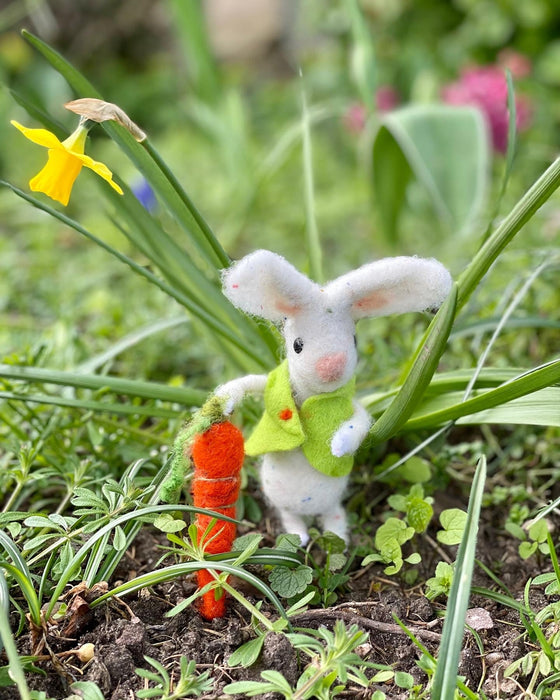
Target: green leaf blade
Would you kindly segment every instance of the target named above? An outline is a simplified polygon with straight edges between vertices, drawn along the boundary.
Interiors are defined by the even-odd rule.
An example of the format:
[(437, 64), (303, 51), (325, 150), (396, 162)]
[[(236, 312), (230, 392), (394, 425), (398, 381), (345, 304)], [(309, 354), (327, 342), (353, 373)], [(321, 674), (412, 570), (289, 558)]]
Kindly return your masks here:
[(440, 358), (446, 346), (447, 339), (451, 330), (454, 318), (457, 298), (457, 289), (455, 285), (446, 300), (433, 320), (425, 339), (419, 347), (411, 368), (401, 388), (387, 409), (374, 424), (370, 431), (368, 440), (375, 444), (385, 441), (397, 433), (400, 428), (405, 424), (424, 394), (436, 369)]
[(485, 124), (479, 111), (475, 108), (443, 105), (414, 105), (390, 112), (384, 116), (373, 144), (373, 177), (381, 218), (389, 239), (394, 242), (407, 184), (413, 174), (429, 195), (436, 215), (447, 228), (455, 232), (464, 231), (476, 222), (482, 210), (488, 183), (490, 152)]
[(472, 576), (475, 558), (479, 519), (486, 474), (486, 460), (483, 455), (479, 461), (472, 484), (464, 536), (458, 552), (442, 635), (439, 654), (432, 689), (432, 698), (439, 700), (454, 697), (457, 684), (457, 671), (465, 624), (466, 614), (469, 602)]

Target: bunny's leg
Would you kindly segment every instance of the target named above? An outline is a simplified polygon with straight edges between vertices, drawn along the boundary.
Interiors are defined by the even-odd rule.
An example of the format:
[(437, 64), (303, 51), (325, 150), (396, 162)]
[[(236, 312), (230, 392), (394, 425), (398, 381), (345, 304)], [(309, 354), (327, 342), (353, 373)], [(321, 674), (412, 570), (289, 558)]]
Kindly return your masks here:
[(291, 511), (278, 509), (283, 528), (286, 533), (297, 534), (300, 538), (301, 546), (305, 547), (309, 541), (309, 536), (306, 524), (302, 516)]
[(299, 449), (288, 452), (270, 453), (264, 456), (261, 472), (261, 479), (263, 490), (268, 500), (279, 512), (284, 530), (299, 535), (304, 545), (309, 539), (304, 518), (319, 516), (326, 522), (325, 528), (333, 531), (347, 541), (347, 529), (345, 512), (340, 504), (349, 477), (330, 477), (313, 468)]
[(349, 539), (348, 526), (346, 512), (341, 504), (337, 504), (334, 508), (327, 513), (321, 514), (320, 519), (324, 530), (332, 532), (340, 537), (348, 545)]

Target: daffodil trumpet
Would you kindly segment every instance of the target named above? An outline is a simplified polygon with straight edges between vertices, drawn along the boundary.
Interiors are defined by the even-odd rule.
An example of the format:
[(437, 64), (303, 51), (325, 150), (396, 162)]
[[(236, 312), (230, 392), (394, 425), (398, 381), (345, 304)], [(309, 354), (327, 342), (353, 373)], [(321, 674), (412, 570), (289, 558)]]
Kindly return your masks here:
[(48, 149), (48, 159), (46, 164), (40, 172), (30, 180), (29, 186), (32, 191), (44, 193), (52, 199), (66, 206), (69, 200), (73, 185), (83, 166), (87, 167), (109, 183), (119, 194), (123, 194), (122, 188), (113, 180), (112, 173), (106, 165), (84, 154), (88, 129), (87, 120), (81, 120), (75, 131), (65, 140), (61, 141), (51, 132), (45, 129), (33, 129), (25, 127), (12, 119), (11, 123), (29, 140)]

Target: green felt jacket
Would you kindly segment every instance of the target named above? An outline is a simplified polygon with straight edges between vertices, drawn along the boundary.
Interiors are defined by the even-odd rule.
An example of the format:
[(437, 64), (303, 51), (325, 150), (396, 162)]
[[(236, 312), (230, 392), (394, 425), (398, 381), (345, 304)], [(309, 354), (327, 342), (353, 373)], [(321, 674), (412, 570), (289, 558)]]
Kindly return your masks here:
[(331, 452), (330, 443), (334, 434), (341, 424), (352, 416), (354, 411), (352, 400), (355, 392), (355, 378), (342, 387), (333, 392), (318, 394), (305, 400), (298, 412), (291, 390), (287, 360), (268, 375), (264, 396), (265, 409), (262, 418), (245, 444), (246, 455), (253, 456), (278, 451), (287, 451), (300, 447), (311, 465), (319, 471), (329, 476), (338, 477), (348, 474), (353, 466), (353, 455), (335, 457)]

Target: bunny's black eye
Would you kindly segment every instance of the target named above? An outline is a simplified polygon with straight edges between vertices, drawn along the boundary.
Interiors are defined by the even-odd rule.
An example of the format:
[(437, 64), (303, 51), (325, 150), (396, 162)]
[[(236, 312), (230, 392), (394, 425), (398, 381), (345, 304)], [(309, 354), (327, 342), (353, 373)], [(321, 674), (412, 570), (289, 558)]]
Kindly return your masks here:
[(295, 339), (293, 343), (293, 347), (294, 351), (298, 354), (302, 352), (304, 344), (302, 339), (298, 337), (298, 338)]
[(354, 344), (356, 348), (358, 345), (357, 335), (355, 333), (354, 336)]

